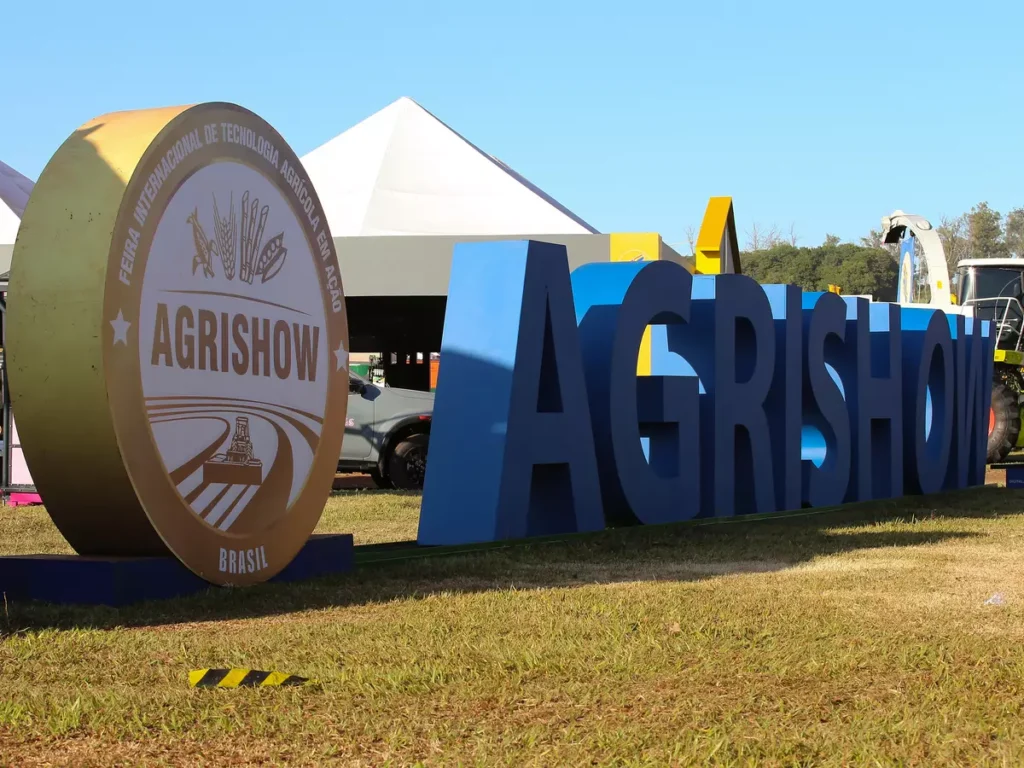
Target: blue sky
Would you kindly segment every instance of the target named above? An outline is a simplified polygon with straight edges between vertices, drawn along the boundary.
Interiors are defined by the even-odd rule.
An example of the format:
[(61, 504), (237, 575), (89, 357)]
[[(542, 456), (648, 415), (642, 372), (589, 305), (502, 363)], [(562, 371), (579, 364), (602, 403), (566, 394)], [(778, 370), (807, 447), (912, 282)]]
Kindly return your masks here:
[(753, 223), (795, 230), (802, 245), (820, 244), (827, 232), (855, 241), (896, 207), (937, 220), (984, 200), (1003, 213), (1024, 203), (1024, 2), (736, 2), (559, 2), (484, 3), (461, 0), (362, 2), (153, 2), (101, 2), (92, 3), (7, 2), (0, 15), (4, 84), (0, 96), (0, 159), (35, 179), (56, 147), (80, 124), (108, 111), (216, 100), (239, 102), (271, 122), (301, 155), (401, 96), (411, 97), (486, 151), (497, 156), (602, 231), (659, 231), (669, 243), (685, 242), (687, 226), (698, 226), (709, 195), (733, 195), (742, 242)]

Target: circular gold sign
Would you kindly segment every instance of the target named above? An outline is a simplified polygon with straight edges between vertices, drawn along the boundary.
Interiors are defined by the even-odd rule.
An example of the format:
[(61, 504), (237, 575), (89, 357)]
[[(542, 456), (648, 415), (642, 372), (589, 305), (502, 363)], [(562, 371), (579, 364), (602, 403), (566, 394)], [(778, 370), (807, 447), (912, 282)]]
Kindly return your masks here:
[(327, 221), (297, 157), (275, 130), (254, 114), (235, 105), (217, 104), (106, 115), (82, 127), (61, 147), (42, 174), (27, 207), (13, 257), (8, 335), (14, 409), (30, 469), (52, 519), (80, 554), (155, 554), (166, 547), (194, 572), (213, 583), (243, 585), (267, 580), (289, 564), (315, 528), (330, 490), (343, 438), (348, 392), (348, 329), (337, 259)]

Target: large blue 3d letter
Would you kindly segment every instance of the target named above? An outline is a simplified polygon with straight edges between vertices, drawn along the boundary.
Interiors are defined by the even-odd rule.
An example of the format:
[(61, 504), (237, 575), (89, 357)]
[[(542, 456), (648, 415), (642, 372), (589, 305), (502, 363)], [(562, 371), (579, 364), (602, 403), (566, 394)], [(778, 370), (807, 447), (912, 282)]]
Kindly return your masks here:
[(955, 433), (951, 464), (956, 464), (955, 487), (966, 487), (984, 484), (987, 457), (988, 415), (991, 407), (994, 345), (994, 329), (989, 321), (980, 321), (973, 318), (959, 318), (956, 324), (956, 369), (957, 391), (955, 411)]
[(847, 501), (864, 501), (902, 496), (903, 490), (903, 441), (900, 309), (898, 305), (883, 303), (874, 304), (859, 298), (849, 298), (848, 303), (847, 356), (839, 372), (844, 382), (851, 382), (846, 399), (850, 411), (853, 445), (852, 476)]
[[(612, 522), (656, 524), (687, 519), (699, 513), (699, 480), (698, 383), (695, 375), (636, 375), (638, 351), (648, 324), (680, 326), (689, 320), (692, 277), (684, 267), (668, 261), (586, 264), (573, 271), (572, 284), (591, 409), (606, 517)], [(641, 438), (649, 438), (649, 461), (644, 455)]]
[(902, 310), (904, 453), (905, 487), (909, 493), (934, 493), (942, 490), (948, 467), (953, 434), (955, 388), (953, 347), (948, 321), (942, 312), (926, 309), (906, 308)]
[(664, 346), (652, 333), (652, 366), (659, 364), (659, 357), (668, 354), (681, 355), (695, 371), (706, 392), (700, 396), (701, 462), (701, 514), (728, 515), (775, 511), (776, 507), (771, 433), (766, 407), (775, 367), (776, 345), (771, 308), (763, 289), (750, 278), (736, 273), (716, 276), (698, 276), (693, 279), (690, 322), (684, 326), (667, 326)]
[(774, 373), (766, 407), (772, 434), (775, 476), (776, 510), (792, 510), (801, 508), (802, 473), (801, 454), (803, 366), (801, 288), (791, 285), (763, 285), (763, 290), (769, 301), (775, 329), (776, 349)]
[(804, 370), (804, 423), (823, 443), (824, 455), (820, 461), (804, 460), (804, 483), (803, 500), (811, 507), (839, 505), (843, 502), (850, 484), (851, 441), (850, 420), (841, 385), (830, 373), (827, 365), (832, 364), (835, 371), (843, 352), (842, 344), (846, 333), (846, 304), (836, 293), (803, 294), (805, 310), (804, 314), (806, 363)]
[(418, 536), (419, 544), (446, 545), (603, 529), (604, 524), (589, 414), (565, 246), (530, 241), (460, 243), (455, 247), (441, 349), (441, 360)]

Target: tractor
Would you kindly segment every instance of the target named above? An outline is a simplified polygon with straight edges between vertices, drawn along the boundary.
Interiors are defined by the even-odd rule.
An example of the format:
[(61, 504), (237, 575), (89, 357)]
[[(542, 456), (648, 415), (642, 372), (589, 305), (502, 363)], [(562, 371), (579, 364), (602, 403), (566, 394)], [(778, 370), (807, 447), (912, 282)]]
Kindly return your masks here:
[(994, 357), (992, 398), (989, 417), (988, 463), (996, 463), (1004, 460), (1009, 453), (1021, 444), (1021, 405), (1024, 400), (1024, 347), (1021, 340), (1024, 329), (1024, 260), (1003, 258), (964, 259), (957, 264), (954, 284), (960, 305), (973, 308), (974, 317), (993, 322), (997, 339)]
[[(997, 339), (994, 355), (992, 398), (990, 406), (987, 462), (991, 464), (1003, 461), (1010, 452), (1021, 445), (1021, 407), (1024, 397), (1024, 259), (975, 258), (959, 261), (952, 286), (941, 240), (929, 222), (921, 217), (896, 211), (882, 220), (884, 242), (900, 244), (900, 264), (897, 302), (901, 304), (935, 307), (949, 314), (957, 313), (992, 322)], [(927, 286), (915, 280), (918, 252), (925, 262), (928, 279)]]

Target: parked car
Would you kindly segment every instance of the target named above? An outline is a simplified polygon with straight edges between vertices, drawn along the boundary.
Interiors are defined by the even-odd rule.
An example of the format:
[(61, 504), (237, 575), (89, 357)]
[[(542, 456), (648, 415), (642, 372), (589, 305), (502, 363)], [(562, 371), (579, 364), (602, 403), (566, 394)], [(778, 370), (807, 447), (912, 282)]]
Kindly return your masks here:
[(338, 466), (338, 472), (367, 472), (378, 487), (402, 490), (422, 490), (424, 478), (434, 399), (433, 393), (395, 388), (373, 383), (350, 372), (350, 389), (344, 439)]

